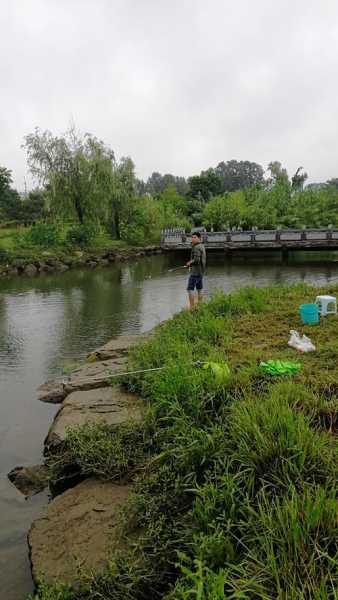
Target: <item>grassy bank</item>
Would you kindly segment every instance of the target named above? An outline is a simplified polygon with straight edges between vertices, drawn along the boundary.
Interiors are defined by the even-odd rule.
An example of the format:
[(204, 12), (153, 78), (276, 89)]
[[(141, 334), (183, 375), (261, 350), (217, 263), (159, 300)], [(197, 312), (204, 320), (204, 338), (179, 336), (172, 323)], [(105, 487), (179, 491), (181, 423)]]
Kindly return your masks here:
[(0, 275), (7, 275), (12, 276), (23, 273), (26, 265), (35, 265), (38, 270), (58, 270), (52, 268), (58, 265), (81, 266), (88, 262), (116, 256), (121, 258), (132, 256), (143, 250), (124, 241), (112, 239), (104, 231), (96, 231), (84, 226), (69, 227), (63, 226), (59, 228), (52, 225), (40, 224), (32, 227), (0, 228)]
[[(144, 423), (112, 429), (105, 427), (87, 427), (70, 432), (64, 453), (54, 460), (53, 477), (57, 480), (69, 464), (88, 475), (94, 474), (107, 479), (128, 479), (134, 481), (134, 494), (123, 514), (121, 529), (124, 550), (115, 550), (106, 571), (102, 575), (86, 576), (76, 590), (42, 585), (36, 598), (45, 600), (152, 599), (180, 600), (239, 599), (321, 600), (338, 598), (338, 549), (337, 460), (338, 368), (337, 318), (328, 317), (317, 326), (302, 328), (317, 346), (316, 352), (302, 355), (287, 347), (288, 333), (291, 328), (301, 329), (298, 316), (299, 303), (313, 300), (319, 289), (299, 285), (294, 287), (248, 288), (229, 295), (220, 294), (191, 314), (184, 311), (158, 328), (155, 336), (134, 350), (130, 358), (130, 367), (141, 369), (166, 365), (166, 369), (128, 379), (128, 386), (146, 398), (149, 409)], [(293, 360), (302, 364), (299, 374), (291, 378), (273, 378), (261, 372), (258, 362), (272, 358)], [(232, 374), (227, 381), (218, 381), (210, 371), (192, 365), (195, 360), (228, 362)], [(321, 292), (338, 294), (338, 288), (331, 286)]]

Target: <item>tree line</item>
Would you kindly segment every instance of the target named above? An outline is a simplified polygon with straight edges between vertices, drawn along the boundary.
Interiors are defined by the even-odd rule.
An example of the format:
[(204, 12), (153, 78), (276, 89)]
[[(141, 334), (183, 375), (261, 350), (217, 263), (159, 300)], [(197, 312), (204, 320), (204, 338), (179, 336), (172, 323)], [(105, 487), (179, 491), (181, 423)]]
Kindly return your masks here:
[(5, 167), (0, 167), (0, 221), (29, 224), (39, 221), (62, 224), (74, 223), (81, 227), (103, 228), (112, 238), (124, 239), (131, 243), (141, 243), (157, 240), (163, 227), (183, 227), (187, 229), (194, 225), (204, 225), (215, 230), (231, 228), (319, 227), (338, 226), (338, 179), (331, 179), (324, 184), (305, 186), (308, 175), (300, 166), (291, 178), (278, 160), (270, 162), (266, 171), (257, 162), (230, 160), (188, 178), (154, 172), (145, 182), (137, 178), (131, 157), (118, 158), (109, 146), (91, 134), (80, 135), (73, 126), (60, 136), (38, 129), (25, 137), (23, 146), (26, 152), (28, 167), (37, 187), (23, 199), (13, 187), (11, 171)]

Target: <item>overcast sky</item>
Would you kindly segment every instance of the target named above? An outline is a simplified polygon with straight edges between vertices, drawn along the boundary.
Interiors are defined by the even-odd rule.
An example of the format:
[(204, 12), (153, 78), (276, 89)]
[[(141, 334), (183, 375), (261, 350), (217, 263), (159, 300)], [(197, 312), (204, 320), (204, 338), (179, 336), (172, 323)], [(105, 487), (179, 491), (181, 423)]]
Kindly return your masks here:
[(153, 170), (187, 176), (230, 159), (257, 161), (265, 167), (272, 160), (280, 160), (291, 173), (301, 164), (308, 171), (311, 181), (321, 181), (338, 175), (338, 0), (1, 0), (0, 24), (0, 164), (12, 169), (16, 185), (21, 191), (26, 170), (25, 152), (20, 148), (24, 135), (33, 131), (36, 126), (60, 134), (73, 121), (80, 131), (93, 133), (112, 146), (118, 157), (129, 154), (135, 162), (138, 176), (146, 178)]

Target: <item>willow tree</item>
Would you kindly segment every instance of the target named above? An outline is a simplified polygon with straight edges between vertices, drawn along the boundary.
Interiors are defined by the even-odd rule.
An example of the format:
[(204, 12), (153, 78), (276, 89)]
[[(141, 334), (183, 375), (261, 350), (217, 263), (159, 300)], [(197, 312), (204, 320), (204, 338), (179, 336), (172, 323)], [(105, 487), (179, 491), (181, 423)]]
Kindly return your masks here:
[(38, 128), (33, 133), (26, 136), (24, 146), (27, 152), (27, 158), (30, 171), (39, 184), (46, 187), (49, 200), (49, 207), (52, 213), (62, 218), (76, 218), (81, 224), (88, 221), (101, 223), (107, 226), (117, 238), (120, 238), (120, 222), (128, 208), (128, 204), (135, 193), (135, 182), (134, 165), (131, 159), (127, 157), (116, 160), (113, 150), (102, 141), (90, 134), (79, 135), (72, 126), (65, 134), (59, 137), (54, 135), (49, 131), (41, 132)]
[(32, 133), (26, 136), (24, 146), (26, 150), (29, 169), (36, 181), (47, 189), (50, 209), (52, 213), (63, 218), (77, 218), (81, 224), (87, 221), (103, 221), (107, 214), (109, 173), (115, 160), (114, 152), (101, 141), (88, 133), (82, 136), (76, 132), (73, 126), (63, 136), (54, 136), (49, 130), (41, 132), (38, 128)]
[(134, 172), (134, 162), (128, 157), (122, 157), (119, 162), (115, 162), (113, 165), (109, 196), (109, 207), (111, 218), (111, 233), (119, 240), (121, 236), (121, 222), (128, 220), (132, 201), (136, 193), (136, 180)]

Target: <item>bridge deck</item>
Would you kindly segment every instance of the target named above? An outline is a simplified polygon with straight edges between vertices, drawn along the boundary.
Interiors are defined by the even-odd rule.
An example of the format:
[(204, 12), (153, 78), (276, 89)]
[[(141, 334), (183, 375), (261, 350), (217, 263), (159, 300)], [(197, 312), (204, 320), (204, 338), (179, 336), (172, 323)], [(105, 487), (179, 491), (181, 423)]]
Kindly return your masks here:
[[(211, 249), (228, 251), (247, 250), (301, 250), (338, 250), (338, 229), (309, 229), (307, 230), (270, 230), (242, 231), (210, 232), (202, 233), (202, 241), (207, 249)], [(161, 242), (161, 247), (165, 250), (182, 250), (190, 248), (191, 244), (191, 235), (186, 235), (182, 232), (170, 231), (166, 231), (162, 233)]]

